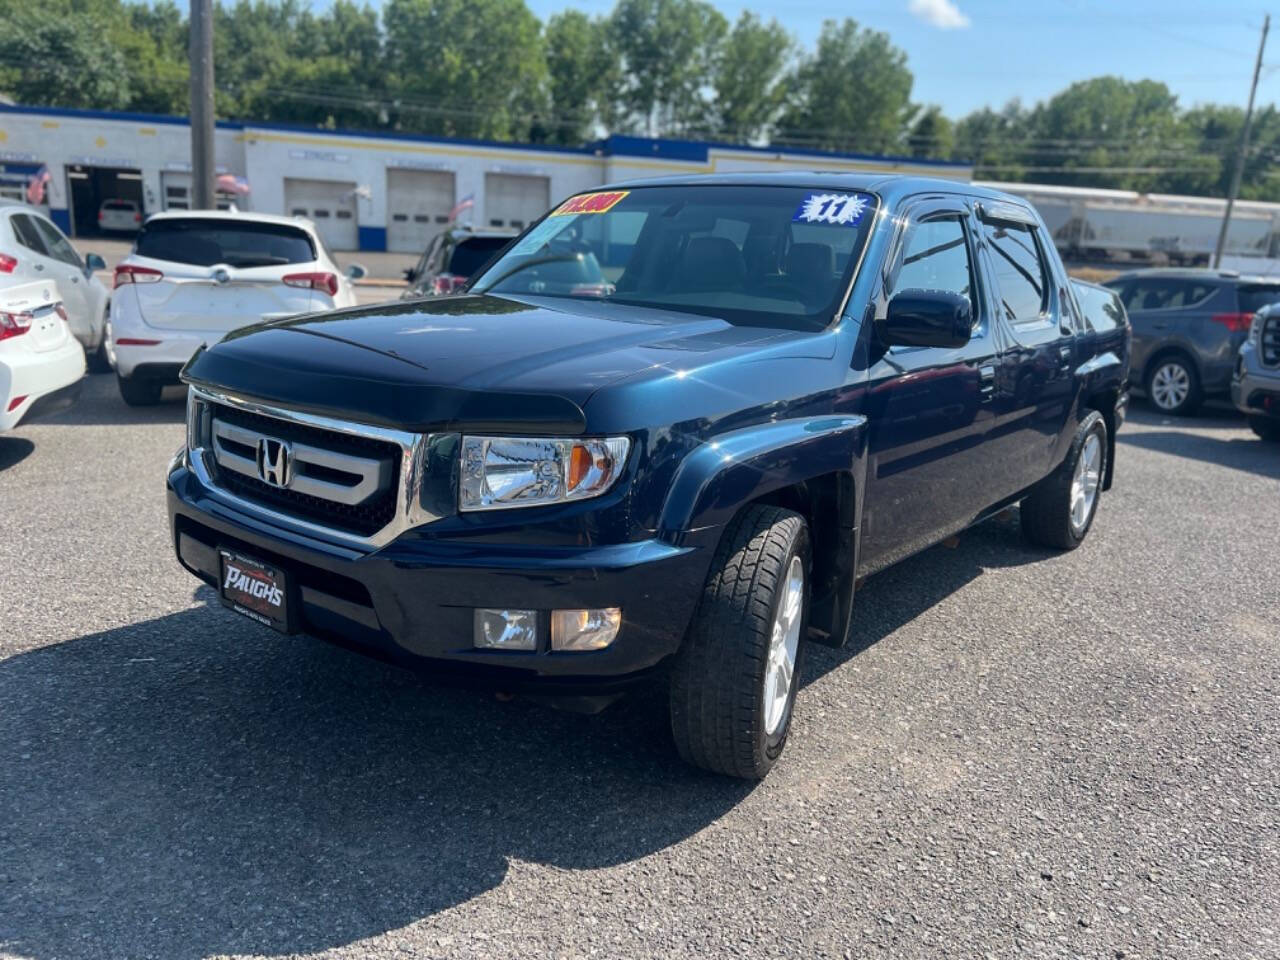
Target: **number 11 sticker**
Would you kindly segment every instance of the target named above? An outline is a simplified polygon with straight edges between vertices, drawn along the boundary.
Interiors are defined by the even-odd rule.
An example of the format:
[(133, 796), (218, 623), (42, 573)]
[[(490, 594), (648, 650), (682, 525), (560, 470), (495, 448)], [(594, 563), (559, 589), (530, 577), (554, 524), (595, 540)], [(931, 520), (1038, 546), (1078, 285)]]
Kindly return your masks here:
[(864, 194), (811, 193), (806, 197), (793, 217), (793, 222), (854, 226), (859, 223), (872, 198)]

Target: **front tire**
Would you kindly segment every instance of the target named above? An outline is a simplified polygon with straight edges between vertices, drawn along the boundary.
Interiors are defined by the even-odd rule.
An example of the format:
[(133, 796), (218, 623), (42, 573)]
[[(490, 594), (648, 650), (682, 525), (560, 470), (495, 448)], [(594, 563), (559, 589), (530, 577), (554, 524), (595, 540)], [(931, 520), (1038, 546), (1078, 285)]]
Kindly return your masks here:
[(117, 374), (117, 380), (121, 396), (127, 405), (136, 407), (157, 405), (160, 401), (164, 383), (152, 380), (141, 380), (133, 378), (126, 378)]
[(788, 735), (804, 651), (809, 612), (810, 537), (805, 519), (794, 512), (772, 506), (751, 506), (736, 517), (722, 537), (689, 632), (677, 656), (670, 677), (670, 716), (673, 738), (682, 758), (692, 764), (720, 774), (754, 780), (763, 779), (781, 754)]
[(1020, 507), (1020, 517), (1023, 534), (1034, 544), (1072, 551), (1082, 543), (1090, 528), (1097, 511), (1101, 495), (1101, 480), (1105, 476), (1108, 445), (1106, 423), (1099, 412), (1089, 411), (1080, 425), (1067, 456), (1061, 465), (1023, 500)]
[(1203, 398), (1199, 376), (1194, 364), (1183, 354), (1165, 354), (1151, 364), (1145, 384), (1147, 397), (1156, 408), (1163, 413), (1176, 416), (1192, 416), (1199, 407)]
[(1250, 414), (1248, 418), (1248, 423), (1251, 429), (1260, 439), (1268, 441), (1280, 441), (1280, 420), (1260, 415)]

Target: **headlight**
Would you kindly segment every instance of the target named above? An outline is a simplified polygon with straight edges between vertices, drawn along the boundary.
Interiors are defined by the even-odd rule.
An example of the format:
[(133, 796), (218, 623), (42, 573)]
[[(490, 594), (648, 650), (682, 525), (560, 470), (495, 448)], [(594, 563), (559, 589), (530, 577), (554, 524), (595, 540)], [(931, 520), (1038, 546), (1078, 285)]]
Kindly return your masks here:
[(509, 508), (557, 503), (597, 496), (607, 491), (621, 475), (629, 448), (629, 438), (559, 439), (480, 437), (465, 436), (462, 441), (462, 474), (459, 509), (465, 511)]
[(1262, 322), (1262, 314), (1259, 312), (1255, 312), (1252, 318), (1249, 331), (1248, 340), (1256, 346), (1260, 345)]

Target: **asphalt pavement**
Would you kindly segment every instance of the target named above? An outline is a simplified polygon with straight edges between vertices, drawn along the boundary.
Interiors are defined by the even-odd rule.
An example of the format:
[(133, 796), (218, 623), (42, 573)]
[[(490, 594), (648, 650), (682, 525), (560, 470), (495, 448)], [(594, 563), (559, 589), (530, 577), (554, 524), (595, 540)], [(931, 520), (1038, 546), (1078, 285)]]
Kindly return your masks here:
[(309, 639), (282, 637), (226, 612), (172, 558), (162, 500), (163, 466), (182, 439), (182, 399), (145, 412), (124, 407), (109, 376), (93, 377), (75, 411), (0, 438), (0, 955), (29, 958), (272, 956), (379, 957), (899, 957), (1278, 958), (1280, 946), (1280, 447), (1259, 442), (1232, 416), (1167, 421), (1139, 405), (1121, 437), (1117, 480), (1084, 547), (1065, 556), (1028, 547), (1005, 516), (868, 580), (855, 601), (855, 643), (843, 651), (811, 648), (787, 754), (763, 784), (752, 786), (694, 772), (674, 757), (660, 695), (650, 690), (592, 718), (449, 687)]

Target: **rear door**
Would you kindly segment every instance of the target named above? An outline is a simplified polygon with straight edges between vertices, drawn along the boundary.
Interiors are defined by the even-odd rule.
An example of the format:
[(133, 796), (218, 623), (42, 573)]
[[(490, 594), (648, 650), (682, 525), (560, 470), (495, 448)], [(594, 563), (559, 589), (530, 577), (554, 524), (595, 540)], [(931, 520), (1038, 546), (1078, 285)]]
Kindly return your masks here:
[(329, 305), (309, 287), (286, 286), (285, 277), (318, 272), (316, 245), (304, 229), (291, 225), (248, 220), (184, 217), (180, 219), (153, 219), (143, 228), (128, 264), (159, 272), (159, 278), (119, 286), (115, 296), (133, 296), (145, 323), (155, 328), (223, 333), (269, 318), (300, 313)]
[(1045, 477), (1064, 453), (1062, 440), (1075, 405), (1077, 352), (1075, 327), (1065, 273), (1060, 272), (1049, 241), (1034, 214), (1017, 203), (982, 201), (978, 206), (982, 261), (990, 278), (995, 317), (1005, 345), (1001, 358), (997, 386), (1001, 411), (993, 427), (987, 459), (992, 487), (999, 500), (1015, 494)]
[(48, 252), (48, 271), (54, 279), (72, 328), (82, 341), (93, 343), (97, 318), (93, 316), (94, 304), (84, 263), (70, 242), (52, 223), (39, 216), (31, 215), (29, 219), (33, 227), (39, 234)]
[(890, 347), (870, 369), (866, 409), (870, 426), (869, 487), (880, 489), (866, 498), (862, 547), (863, 567), (876, 568), (924, 547), (970, 523), (994, 498), (991, 494), (991, 471), (983, 439), (991, 427), (999, 346), (981, 290), (970, 210), (961, 199), (922, 201), (906, 209), (908, 221), (886, 277), (886, 303), (896, 293), (913, 289), (944, 290), (970, 298), (976, 323), (970, 342), (961, 348)]

